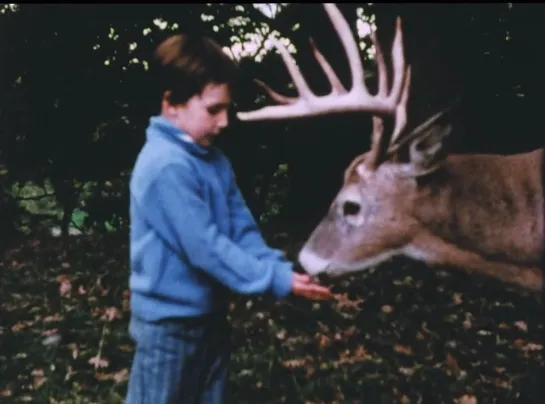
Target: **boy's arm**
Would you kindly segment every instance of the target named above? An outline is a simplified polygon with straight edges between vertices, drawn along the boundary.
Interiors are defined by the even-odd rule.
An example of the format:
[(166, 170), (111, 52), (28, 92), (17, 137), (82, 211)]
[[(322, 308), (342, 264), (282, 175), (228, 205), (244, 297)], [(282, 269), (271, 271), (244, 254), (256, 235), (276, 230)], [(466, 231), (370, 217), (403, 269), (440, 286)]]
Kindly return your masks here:
[(274, 260), (259, 260), (218, 231), (217, 226), (213, 223), (209, 207), (201, 197), (198, 180), (191, 172), (181, 165), (171, 164), (162, 169), (157, 180), (149, 187), (142, 201), (149, 223), (162, 238), (169, 241), (171, 245), (180, 255), (186, 256), (191, 265), (206, 272), (234, 291), (244, 294), (258, 294), (270, 291), (278, 298), (286, 297), (291, 291), (293, 272), (291, 263)]
[(230, 213), (233, 226), (233, 239), (240, 247), (249, 252), (259, 259), (272, 259), (287, 262), (282, 251), (268, 246), (263, 238), (260, 230), (237, 185), (234, 172), (229, 164), (230, 176), (230, 187), (228, 196)]

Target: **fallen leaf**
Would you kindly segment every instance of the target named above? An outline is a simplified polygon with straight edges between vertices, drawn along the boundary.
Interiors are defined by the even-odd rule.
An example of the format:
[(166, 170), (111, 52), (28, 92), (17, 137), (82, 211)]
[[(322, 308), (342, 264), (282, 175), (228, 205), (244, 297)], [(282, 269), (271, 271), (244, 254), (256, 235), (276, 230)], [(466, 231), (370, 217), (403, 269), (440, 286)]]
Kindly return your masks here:
[(515, 327), (522, 331), (527, 332), (528, 328), (527, 324), (523, 321), (518, 321), (514, 323)]
[(401, 354), (408, 355), (413, 355), (414, 353), (412, 349), (412, 347), (398, 344), (394, 346), (394, 351)]
[(282, 365), (288, 368), (297, 368), (302, 367), (304, 366), (306, 362), (305, 358), (296, 358), (298, 359), (293, 359), (287, 360), (282, 362)]
[(461, 370), (455, 358), (449, 353), (447, 353), (446, 356), (446, 363), (448, 368), (456, 378), (460, 378)]
[(469, 395), (466, 394), (457, 399), (456, 402), (458, 404), (477, 404), (477, 400), (475, 396)]
[(43, 385), (47, 380), (48, 379), (44, 376), (44, 372), (43, 369), (35, 369), (31, 372), (31, 376), (33, 376), (33, 385), (34, 389), (37, 389)]
[(0, 397), (11, 397), (12, 395), (12, 391), (8, 389), (4, 389), (6, 390), (0, 390)]
[(105, 319), (109, 322), (113, 321), (115, 319), (120, 319), (122, 318), (122, 314), (117, 308), (112, 306), (105, 309), (104, 313), (102, 317), (104, 319)]
[(365, 300), (361, 299), (352, 300), (349, 298), (347, 293), (343, 293), (345, 294), (340, 294), (334, 295), (334, 297), (337, 302), (336, 307), (338, 310), (351, 309), (355, 309), (360, 310), (362, 305), (364, 301)]
[(89, 359), (88, 363), (94, 365), (95, 369), (98, 368), (104, 368), (109, 366), (109, 361), (106, 359), (102, 358), (98, 356), (96, 356)]
[(59, 288), (59, 293), (61, 296), (65, 296), (69, 294), (72, 288), (72, 285), (70, 281), (68, 280), (63, 280), (60, 285)]
[(55, 315), (48, 316), (43, 319), (43, 322), (47, 323), (50, 322), (57, 322), (62, 320), (62, 316), (58, 313), (53, 314)]
[(383, 305), (381, 309), (382, 312), (388, 314), (392, 312), (393, 312), (393, 307), (390, 305)]
[(316, 338), (319, 348), (323, 349), (331, 345), (331, 339), (325, 335), (321, 334), (317, 334), (316, 337)]
[(457, 305), (461, 304), (463, 303), (462, 294), (458, 292), (456, 293), (454, 293), (453, 298), (454, 303)]
[(406, 376), (412, 376), (414, 373), (414, 369), (405, 367), (401, 367), (398, 369), (400, 373)]

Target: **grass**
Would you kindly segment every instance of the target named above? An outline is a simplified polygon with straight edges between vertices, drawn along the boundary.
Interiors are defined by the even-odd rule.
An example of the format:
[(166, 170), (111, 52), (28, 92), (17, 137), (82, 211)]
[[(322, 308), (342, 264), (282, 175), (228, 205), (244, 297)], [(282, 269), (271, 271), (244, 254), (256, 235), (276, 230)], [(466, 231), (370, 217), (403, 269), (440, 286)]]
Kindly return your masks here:
[[(317, 303), (294, 298), (278, 304), (266, 299), (237, 297), (231, 304), (234, 348), (231, 381), (231, 395), (235, 403), (351, 403), (538, 403), (545, 367), (543, 340), (545, 321), (543, 306), (530, 297), (518, 294), (491, 280), (472, 277), (457, 271), (431, 270), (415, 262), (397, 260), (374, 271), (339, 281), (334, 287), (338, 298), (331, 302)], [(127, 248), (125, 235), (104, 235), (72, 237), (68, 246), (58, 239), (32, 240), (8, 252), (3, 262), (0, 295), (2, 318), (0, 333), (0, 403), (122, 403), (134, 346), (128, 336)]]

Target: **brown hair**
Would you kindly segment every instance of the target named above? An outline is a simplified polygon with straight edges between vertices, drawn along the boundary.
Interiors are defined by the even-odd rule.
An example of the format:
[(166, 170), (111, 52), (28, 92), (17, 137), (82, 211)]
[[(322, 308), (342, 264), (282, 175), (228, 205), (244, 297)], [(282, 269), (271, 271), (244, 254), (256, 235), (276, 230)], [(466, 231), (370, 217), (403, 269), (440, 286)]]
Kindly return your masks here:
[(208, 83), (222, 84), (226, 83), (232, 86), (236, 80), (237, 64), (225, 54), (219, 44), (210, 38), (185, 34), (179, 34), (170, 37), (163, 41), (156, 49), (154, 56), (154, 63), (152, 67), (159, 84), (159, 90), (162, 98), (165, 91), (170, 91), (169, 103), (174, 104), (180, 104), (185, 102), (196, 94), (200, 94)]

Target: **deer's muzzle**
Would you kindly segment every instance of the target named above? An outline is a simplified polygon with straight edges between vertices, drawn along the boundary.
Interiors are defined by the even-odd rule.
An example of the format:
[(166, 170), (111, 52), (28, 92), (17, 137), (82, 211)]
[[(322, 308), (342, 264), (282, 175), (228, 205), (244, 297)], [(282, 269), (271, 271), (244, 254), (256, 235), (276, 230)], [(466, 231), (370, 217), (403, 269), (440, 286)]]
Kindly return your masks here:
[(298, 260), (301, 265), (308, 274), (312, 276), (325, 272), (330, 266), (330, 261), (320, 257), (308, 247), (304, 247), (300, 252), (298, 256)]

